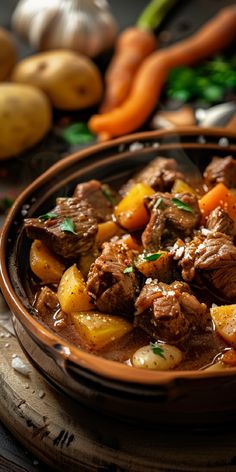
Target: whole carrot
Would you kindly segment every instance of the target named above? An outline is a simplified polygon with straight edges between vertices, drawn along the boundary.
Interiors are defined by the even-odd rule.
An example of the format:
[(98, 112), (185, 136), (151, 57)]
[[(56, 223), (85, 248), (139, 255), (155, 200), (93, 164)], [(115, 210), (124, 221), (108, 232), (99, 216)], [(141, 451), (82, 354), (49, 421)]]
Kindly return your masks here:
[(221, 50), (229, 45), (236, 37), (236, 5), (221, 9), (218, 14), (210, 20), (192, 36), (169, 47), (151, 54), (143, 63), (138, 71), (130, 93), (128, 97), (122, 105), (109, 113), (102, 115), (94, 115), (89, 122), (89, 126), (92, 132), (99, 135), (101, 139), (107, 139), (113, 137), (122, 135), (133, 131), (140, 127), (146, 120), (154, 108), (159, 98), (162, 88), (171, 69), (180, 66), (193, 64)]
[(137, 25), (126, 29), (120, 34), (116, 44), (114, 55), (108, 68), (105, 75), (105, 93), (103, 102), (100, 108), (100, 113), (106, 113), (119, 106), (126, 98), (130, 91), (134, 77), (143, 60), (157, 48), (158, 42), (152, 31), (157, 28), (170, 8), (176, 0), (153, 0), (145, 9), (138, 20)]
[(117, 42), (114, 56), (109, 66), (105, 75), (105, 95), (100, 110), (101, 113), (105, 113), (110, 111), (120, 105), (125, 100), (129, 93), (135, 75), (140, 65), (146, 57), (156, 49), (157, 45), (157, 41), (153, 33), (134, 27), (125, 30), (119, 37)]

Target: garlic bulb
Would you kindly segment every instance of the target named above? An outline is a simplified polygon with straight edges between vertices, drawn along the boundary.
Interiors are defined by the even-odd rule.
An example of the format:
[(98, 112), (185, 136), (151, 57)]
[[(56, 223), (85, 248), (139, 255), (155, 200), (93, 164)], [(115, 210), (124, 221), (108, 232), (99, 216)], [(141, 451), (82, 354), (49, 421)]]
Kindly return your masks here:
[(63, 48), (71, 49), (91, 57), (96, 56), (113, 45), (117, 31), (117, 27), (106, 0), (20, 0), (16, 8), (12, 18), (13, 29), (29, 42), (35, 50), (45, 50)]

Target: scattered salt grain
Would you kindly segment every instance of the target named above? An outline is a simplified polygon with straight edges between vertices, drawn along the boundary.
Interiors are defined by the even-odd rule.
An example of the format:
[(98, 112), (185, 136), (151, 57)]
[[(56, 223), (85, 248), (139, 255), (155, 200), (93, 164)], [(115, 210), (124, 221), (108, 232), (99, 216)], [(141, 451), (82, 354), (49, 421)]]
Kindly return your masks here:
[(11, 345), (8, 343), (7, 343), (5, 344), (5, 348), (7, 348)]
[(220, 138), (218, 143), (220, 146), (225, 147), (229, 145), (229, 140), (225, 137), (221, 137), (223, 138)]
[(14, 352), (12, 355), (12, 359), (16, 358), (17, 356)]
[(28, 383), (27, 382), (24, 386), (25, 389), (29, 389), (29, 387), (30, 387)]
[(41, 389), (38, 393), (38, 397), (41, 399), (45, 396), (45, 392), (42, 390)]
[(201, 231), (202, 235), (206, 236), (212, 232), (210, 230), (206, 228), (202, 228)]
[(11, 366), (12, 364), (13, 369), (25, 376), (29, 376), (29, 375), (31, 371), (29, 367), (20, 359), (21, 358), (17, 356), (13, 358), (12, 361)]
[(205, 144), (206, 142), (206, 138), (202, 135), (200, 135), (197, 140), (200, 144)]
[(160, 147), (160, 143), (158, 142), (154, 142), (156, 143), (153, 143), (152, 147), (155, 148), (156, 148)]
[(143, 149), (144, 145), (142, 143), (138, 142), (136, 142), (132, 143), (129, 147), (129, 150), (132, 152), (134, 152), (138, 150)]

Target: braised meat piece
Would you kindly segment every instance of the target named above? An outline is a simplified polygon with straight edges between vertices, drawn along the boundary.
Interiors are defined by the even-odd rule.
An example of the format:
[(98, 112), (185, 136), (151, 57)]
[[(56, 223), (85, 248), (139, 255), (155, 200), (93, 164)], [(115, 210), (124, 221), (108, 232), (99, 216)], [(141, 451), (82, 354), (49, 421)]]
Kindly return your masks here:
[(140, 327), (146, 331), (149, 335), (158, 340), (163, 340), (169, 342), (177, 342), (188, 334), (193, 327), (201, 331), (205, 329), (207, 322), (207, 308), (205, 304), (199, 302), (187, 284), (182, 282), (175, 282), (169, 285), (155, 280), (145, 284), (135, 304), (136, 309), (135, 318), (135, 325)]
[(205, 279), (218, 295), (225, 297), (228, 301), (232, 301), (236, 300), (236, 248), (232, 241), (231, 237), (219, 232), (209, 232), (206, 236), (200, 234), (194, 237), (192, 241), (181, 246), (175, 245), (172, 252), (182, 270), (182, 276), (185, 281), (189, 282), (194, 279), (197, 272)]
[[(147, 205), (151, 213), (150, 219), (142, 235), (142, 241), (144, 248), (151, 251), (157, 251), (165, 240), (170, 241), (177, 238), (179, 234), (183, 237), (191, 235), (194, 228), (198, 225), (200, 218), (200, 213), (198, 201), (195, 195), (188, 193), (178, 194), (174, 195), (166, 193), (157, 193), (154, 195), (147, 198)], [(186, 205), (181, 206), (181, 202)]]
[(95, 304), (101, 312), (111, 314), (120, 314), (129, 315), (133, 313), (135, 300), (139, 291), (139, 282), (134, 269), (125, 273), (125, 269), (132, 267), (133, 261), (133, 254), (131, 250), (128, 250), (126, 246), (118, 243), (104, 243), (102, 253), (91, 267), (88, 277), (87, 286), (88, 291)]
[(59, 330), (63, 329), (67, 324), (68, 320), (67, 319), (67, 314), (61, 310), (58, 298), (56, 293), (52, 291), (48, 286), (44, 286), (38, 294), (36, 299), (35, 306), (36, 309), (41, 318), (47, 323), (48, 322), (50, 326), (54, 329)]
[(96, 180), (91, 180), (87, 182), (81, 183), (77, 185), (73, 196), (81, 200), (87, 200), (94, 210), (96, 218), (97, 218), (98, 222), (103, 222), (111, 219), (111, 216), (113, 211), (112, 198), (112, 194), (108, 186), (103, 185), (102, 183)]
[(123, 185), (120, 191), (121, 194), (124, 195), (137, 183), (142, 182), (149, 185), (155, 190), (164, 192), (171, 190), (175, 180), (180, 179), (185, 181), (186, 179), (182, 172), (179, 171), (177, 167), (177, 163), (175, 159), (161, 157), (157, 157), (157, 158), (153, 160), (143, 169), (131, 178), (127, 183)]
[(206, 228), (213, 231), (218, 232), (224, 233), (230, 236), (234, 236), (235, 230), (234, 222), (230, 216), (221, 208), (217, 206), (210, 214), (207, 219), (206, 226)]
[(88, 252), (93, 246), (98, 228), (97, 221), (94, 211), (90, 205), (86, 200), (81, 200), (75, 198), (58, 198), (56, 202), (56, 206), (51, 213), (53, 217), (45, 220), (38, 218), (33, 218), (25, 219), (24, 225), (29, 238), (41, 240), (47, 246), (57, 254), (66, 259), (75, 258), (80, 255)]
[(206, 168), (203, 175), (208, 186), (211, 187), (218, 183), (222, 182), (224, 184), (229, 188), (236, 187), (236, 160), (231, 156), (222, 158), (218, 157), (214, 157), (211, 162)]
[(36, 300), (35, 307), (42, 317), (42, 318), (46, 318), (47, 316), (52, 315), (56, 310), (60, 308), (59, 301), (56, 293), (46, 286), (44, 286), (41, 290)]

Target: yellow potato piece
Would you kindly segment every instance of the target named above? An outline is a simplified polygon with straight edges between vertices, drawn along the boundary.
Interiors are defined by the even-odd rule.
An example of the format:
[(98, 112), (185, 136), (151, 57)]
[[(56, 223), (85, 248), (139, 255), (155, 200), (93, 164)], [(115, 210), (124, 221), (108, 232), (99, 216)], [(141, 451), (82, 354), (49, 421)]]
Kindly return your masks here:
[(109, 241), (114, 236), (122, 234), (122, 230), (120, 229), (116, 223), (111, 220), (98, 224), (98, 231), (96, 237), (96, 242), (100, 247), (105, 241)]
[(111, 342), (120, 338), (127, 333), (131, 331), (133, 327), (131, 323), (123, 318), (118, 316), (112, 316), (96, 312), (92, 312), (88, 313), (72, 313), (71, 316), (76, 328), (83, 339), (89, 346), (97, 350), (102, 348)]
[(65, 313), (70, 314), (77, 311), (87, 311), (93, 309), (93, 305), (90, 301), (85, 282), (81, 273), (78, 269), (75, 264), (67, 269), (64, 273), (61, 279), (58, 289), (57, 293), (61, 308)]
[(115, 209), (115, 216), (120, 225), (130, 231), (134, 231), (143, 228), (147, 223), (149, 219), (149, 215), (144, 203), (144, 198), (151, 195), (156, 192), (148, 185), (143, 183), (139, 183), (133, 186), (128, 193), (120, 202)]
[(20, 61), (14, 69), (12, 76), (14, 82), (31, 84), (43, 90), (48, 96), (54, 106), (59, 109), (73, 110), (86, 108), (96, 104), (101, 99), (103, 86), (100, 72), (96, 65), (88, 58), (72, 51), (66, 50), (54, 50), (40, 53), (26, 58)]
[(231, 345), (236, 346), (236, 304), (233, 305), (219, 306), (210, 309), (210, 313), (216, 329), (221, 336), (223, 337), (225, 341)]
[(7, 83), (0, 83), (0, 158), (5, 158), (14, 156), (31, 147), (41, 140), (49, 130), (51, 126), (52, 112), (50, 103), (46, 95), (40, 90), (30, 85)]
[(65, 269), (64, 264), (59, 261), (57, 257), (39, 240), (35, 240), (31, 245), (30, 254), (30, 266), (33, 273), (38, 277), (45, 283), (55, 283), (59, 282)]
[(190, 193), (194, 194), (196, 193), (192, 187), (182, 180), (180, 179), (176, 179), (172, 188), (171, 191), (172, 194), (181, 193)]

